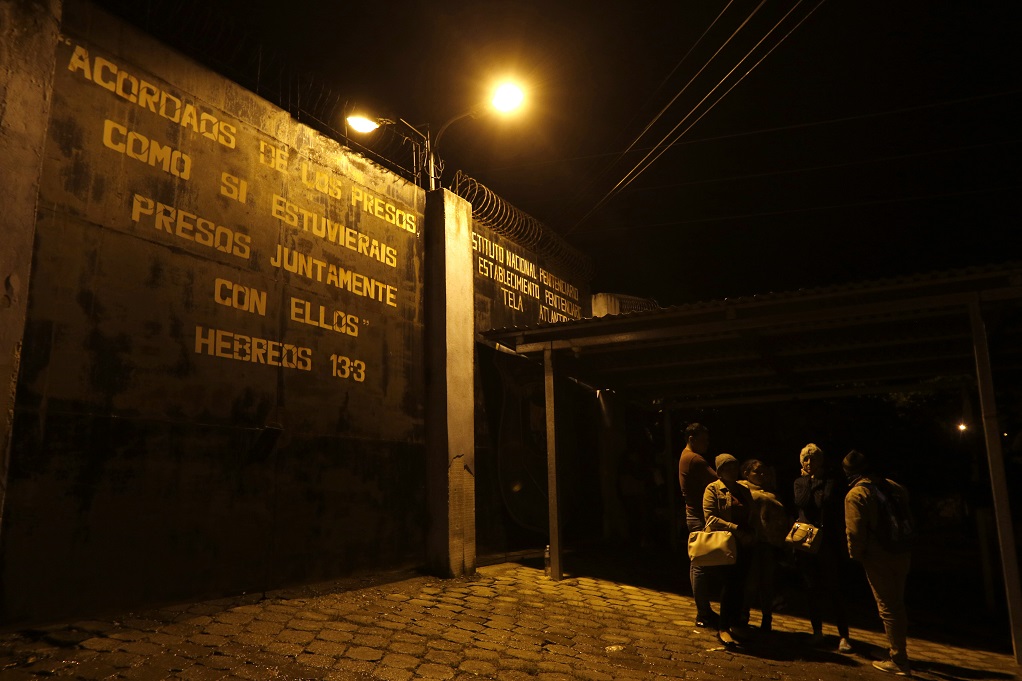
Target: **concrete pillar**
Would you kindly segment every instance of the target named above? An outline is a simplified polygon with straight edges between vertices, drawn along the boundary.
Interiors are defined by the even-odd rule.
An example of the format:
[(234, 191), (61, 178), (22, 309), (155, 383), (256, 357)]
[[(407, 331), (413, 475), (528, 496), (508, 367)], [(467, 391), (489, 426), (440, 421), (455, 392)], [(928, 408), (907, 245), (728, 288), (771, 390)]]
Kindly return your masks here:
[(10, 449), (16, 386), (27, 312), (28, 295), (40, 176), (50, 107), (55, 59), (62, 5), (61, 0), (0, 0), (0, 157), (3, 170), (0, 174), (0, 298), (0, 519), (2, 523)]
[(989, 471), (1011, 633), (1016, 664), (1022, 665), (1022, 592), (1010, 503), (1010, 497), (1003, 457), (987, 335), (978, 298), (969, 307), (981, 408)]
[(473, 573), (476, 567), (475, 523), (474, 320), (474, 301), (471, 204), (445, 189), (427, 192), (424, 232), (425, 268), (426, 403), (427, 491), (429, 514), (427, 558), (430, 569), (440, 576), (460, 576)]

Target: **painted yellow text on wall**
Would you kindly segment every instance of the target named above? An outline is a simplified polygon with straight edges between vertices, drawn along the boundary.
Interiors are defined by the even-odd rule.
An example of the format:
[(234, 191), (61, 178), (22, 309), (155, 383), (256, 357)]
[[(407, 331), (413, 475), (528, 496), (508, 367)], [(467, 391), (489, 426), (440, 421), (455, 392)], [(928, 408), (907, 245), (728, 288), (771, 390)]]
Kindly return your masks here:
[(379, 281), (375, 279), (282, 246), (277, 244), (276, 252), (270, 261), (271, 266), (315, 281), (324, 282), (337, 288), (346, 290), (356, 295), (378, 301), (392, 307), (397, 307), (397, 288)]
[(286, 200), (275, 193), (272, 197), (271, 213), (274, 217), (293, 227), (298, 227), (320, 238), (372, 259), (382, 262), (391, 267), (397, 267), (397, 252), (394, 248), (322, 215), (317, 214), (301, 205)]
[(228, 331), (195, 326), (195, 353), (240, 361), (307, 371), (312, 371), (312, 350), (308, 348), (266, 339), (237, 334)]
[(69, 61), (68, 69), (125, 100), (229, 148), (235, 148), (237, 130), (235, 126), (220, 120), (210, 113), (203, 111), (151, 83), (135, 77), (116, 64), (102, 57), (91, 58), (84, 46), (76, 45)]
[(266, 315), (267, 293), (254, 288), (235, 283), (226, 279), (216, 278), (214, 286), (214, 299), (216, 303), (236, 309), (264, 316)]
[(192, 164), (191, 157), (174, 148), (162, 144), (111, 120), (107, 119), (104, 123), (103, 136), (103, 143), (107, 148), (160, 169), (181, 179), (186, 180), (190, 179)]
[(391, 224), (411, 233), (417, 232), (415, 215), (399, 208), (393, 204), (358, 187), (352, 187), (351, 205), (360, 208), (366, 213), (382, 219)]
[(139, 222), (151, 217), (154, 228), (162, 232), (247, 260), (251, 254), (251, 237), (222, 225), (218, 225), (212, 221), (139, 195), (135, 194), (133, 198), (131, 217), (133, 222)]

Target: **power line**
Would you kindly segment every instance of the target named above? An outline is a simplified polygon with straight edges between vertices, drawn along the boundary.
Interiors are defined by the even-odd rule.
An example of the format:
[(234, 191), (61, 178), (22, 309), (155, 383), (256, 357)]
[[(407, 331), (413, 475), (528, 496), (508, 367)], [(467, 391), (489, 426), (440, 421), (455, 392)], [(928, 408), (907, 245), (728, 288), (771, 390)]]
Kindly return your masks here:
[(931, 108), (935, 108), (1012, 95), (1022, 93), (1022, 88), (964, 98), (931, 103), (877, 112), (847, 116), (819, 121), (787, 125), (711, 137), (685, 141), (679, 144), (694, 144), (768, 133), (847, 122), (869, 118), (893, 115)]
[(761, 217), (768, 217), (877, 205), (884, 205), (942, 198), (971, 196), (975, 195), (1005, 191), (1017, 191), (1022, 185), (1017, 184), (1001, 187), (990, 187), (968, 191), (940, 193), (845, 203), (775, 211), (771, 211), (725, 216), (639, 225), (592, 230), (589, 234), (608, 234), (621, 232), (681, 226), (693, 224), (700, 224), (738, 220)]
[(651, 158), (649, 153), (591, 209), (574, 225), (565, 232), (569, 234), (582, 224), (615, 195), (624, 189), (649, 167), (711, 110), (780, 45), (826, 1), (822, 0), (814, 7), (790, 30), (701, 114), (667, 145), (661, 147), (666, 140), (728, 79), (791, 14), (803, 1), (798, 1), (711, 90), (692, 109), (658, 144), (660, 151)]
[[(677, 141), (674, 146), (691, 145), (777, 132), (829, 125), (866, 119), (894, 115), (927, 109), (943, 107), (1015, 95), (1022, 93), (1022, 89), (1013, 89), (969, 97), (946, 100), (918, 105), (817, 121), (806, 122), (694, 139)], [(619, 156), (625, 152), (613, 151), (551, 160), (535, 163), (507, 165), (490, 168), (488, 172), (500, 172), (540, 167), (575, 161), (605, 158), (611, 156)], [(638, 151), (649, 151), (655, 147), (642, 147)]]
[[(692, 84), (761, 8), (766, 0), (762, 0), (759, 5), (753, 11), (731, 35), (698, 70), (696, 73), (646, 125), (645, 127), (625, 149), (615, 153), (616, 159), (606, 166), (604, 170), (596, 175), (582, 188), (578, 191), (572, 201), (576, 203), (586, 190), (597, 182), (610, 171), (614, 164), (635, 148), (640, 141), (687, 90)], [(730, 0), (721, 11), (664, 79), (653, 93), (659, 92), (687, 59), (724, 15), (734, 2)]]
[(855, 161), (782, 170), (692, 181), (641, 187), (633, 190), (633, 192), (653, 191), (681, 187), (760, 178), (789, 174), (794, 174), (862, 165), (901, 160), (986, 148), (1011, 145), (1021, 143), (1022, 138), (988, 143), (955, 147), (905, 154), (877, 157)]
[[(629, 186), (641, 173), (646, 171), (658, 159), (675, 144), (696, 124), (718, 104), (778, 47), (824, 2), (822, 0), (811, 10), (758, 60), (723, 93), (714, 101), (693, 121), (672, 140), (670, 144), (665, 146), (637, 172), (633, 175), (619, 188), (615, 188), (617, 194)], [(707, 98), (750, 56), (788, 17), (801, 4), (800, 0), (770, 30), (708, 94), (703, 101)], [(665, 138), (669, 136), (683, 123), (684, 118)], [(701, 102), (692, 110), (693, 114)]]
[[(643, 172), (648, 165), (641, 167), (664, 143), (696, 110), (737, 67), (736, 64), (719, 83), (697, 103), (688, 112), (660, 141), (656, 143), (648, 153), (630, 170), (575, 224), (566, 233), (570, 234), (608, 201), (635, 176)], [(688, 87), (731, 41), (748, 23), (765, 3), (765, 0), (761, 0), (760, 4), (755, 8), (712, 56), (703, 67), (685, 86), (682, 91)], [(761, 43), (762, 39), (756, 43), (756, 47)], [(801, 4), (802, 0), (798, 0), (796, 5)], [(745, 57), (737, 64), (743, 62)], [(659, 153), (653, 160), (659, 157)]]

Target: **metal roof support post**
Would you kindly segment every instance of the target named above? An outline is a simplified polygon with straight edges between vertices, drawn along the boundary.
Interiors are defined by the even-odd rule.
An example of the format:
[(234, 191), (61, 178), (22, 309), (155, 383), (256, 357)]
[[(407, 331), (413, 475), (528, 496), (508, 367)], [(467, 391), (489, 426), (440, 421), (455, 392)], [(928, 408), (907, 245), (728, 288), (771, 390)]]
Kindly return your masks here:
[(548, 497), (550, 568), (550, 578), (558, 582), (562, 577), (560, 541), (560, 522), (558, 504), (558, 488), (556, 448), (555, 365), (553, 350), (549, 347), (543, 350), (544, 367), (547, 458)]
[(981, 409), (994, 507), (1015, 659), (1017, 664), (1022, 665), (1022, 587), (1020, 581), (1003, 456), (999, 433), (987, 337), (978, 299), (969, 305)]

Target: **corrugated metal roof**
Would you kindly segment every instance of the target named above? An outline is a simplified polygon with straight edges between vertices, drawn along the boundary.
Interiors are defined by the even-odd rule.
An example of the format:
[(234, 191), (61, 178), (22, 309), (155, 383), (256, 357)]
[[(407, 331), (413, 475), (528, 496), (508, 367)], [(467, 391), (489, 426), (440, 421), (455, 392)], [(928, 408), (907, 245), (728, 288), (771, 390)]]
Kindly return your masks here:
[(711, 404), (927, 388), (949, 382), (972, 381), (974, 366), (969, 304), (979, 304), (987, 321), (996, 371), (1018, 371), (1022, 364), (1022, 262), (1003, 265), (938, 272), (813, 289), (703, 302), (661, 309), (482, 333), (482, 337), (526, 355), (540, 355), (548, 348), (556, 354), (562, 372), (598, 388), (612, 389), (641, 402)]

